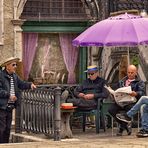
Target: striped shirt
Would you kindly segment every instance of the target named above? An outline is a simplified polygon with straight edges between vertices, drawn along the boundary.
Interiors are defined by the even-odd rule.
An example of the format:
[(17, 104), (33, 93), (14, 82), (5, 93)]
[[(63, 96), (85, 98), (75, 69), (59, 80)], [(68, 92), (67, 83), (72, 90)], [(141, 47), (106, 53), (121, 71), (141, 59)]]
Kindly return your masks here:
[(10, 76), (10, 96), (15, 96), (14, 81), (13, 78), (14, 77)]

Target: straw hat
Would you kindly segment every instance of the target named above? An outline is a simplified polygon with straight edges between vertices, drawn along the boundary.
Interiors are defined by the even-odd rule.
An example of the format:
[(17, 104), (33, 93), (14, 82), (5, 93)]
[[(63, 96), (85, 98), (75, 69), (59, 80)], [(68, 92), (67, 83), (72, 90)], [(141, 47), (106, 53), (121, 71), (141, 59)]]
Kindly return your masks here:
[(8, 58), (4, 60), (3, 61), (0, 66), (3, 67), (4, 67), (8, 64), (12, 63), (13, 62), (18, 62), (20, 59), (16, 57), (11, 57), (9, 58)]
[(95, 65), (91, 65), (93, 66), (88, 66), (86, 71), (83, 72), (85, 72), (98, 71), (100, 69)]

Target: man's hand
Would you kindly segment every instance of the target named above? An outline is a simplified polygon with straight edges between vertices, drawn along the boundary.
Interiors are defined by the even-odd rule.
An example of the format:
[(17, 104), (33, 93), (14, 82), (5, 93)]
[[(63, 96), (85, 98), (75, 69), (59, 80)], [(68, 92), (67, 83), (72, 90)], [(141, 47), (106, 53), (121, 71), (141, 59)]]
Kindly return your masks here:
[(78, 97), (83, 98), (84, 98), (85, 94), (83, 93), (79, 93)]
[(133, 96), (135, 96), (133, 97), (137, 96), (137, 93), (135, 91), (131, 91), (133, 92), (128, 95)]
[(84, 97), (86, 100), (93, 99), (94, 98), (94, 94), (86, 94)]
[(36, 88), (36, 84), (35, 86), (32, 82), (31, 87), (32, 90)]
[(94, 98), (94, 94), (86, 94), (86, 95), (83, 93), (79, 93), (78, 97), (82, 98), (87, 100), (92, 99)]
[(17, 97), (13, 95), (14, 96), (10, 96), (9, 100), (15, 102), (17, 99)]

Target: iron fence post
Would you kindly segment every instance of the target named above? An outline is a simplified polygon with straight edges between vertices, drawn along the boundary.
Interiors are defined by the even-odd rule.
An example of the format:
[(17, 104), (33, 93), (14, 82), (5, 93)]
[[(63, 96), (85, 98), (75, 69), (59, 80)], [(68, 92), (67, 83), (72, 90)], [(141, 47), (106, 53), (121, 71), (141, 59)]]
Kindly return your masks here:
[(148, 81), (145, 81), (145, 94), (148, 95)]
[(54, 93), (54, 97), (55, 95), (54, 100), (54, 141), (60, 141), (61, 139), (61, 134), (60, 136), (61, 130), (61, 114), (60, 103), (61, 89), (60, 87), (56, 87)]
[[(21, 133), (22, 132), (21, 127), (21, 102), (20, 105), (19, 104), (16, 108), (15, 117), (15, 133)], [(21, 97), (18, 99), (20, 99), (20, 103), (21, 101)]]

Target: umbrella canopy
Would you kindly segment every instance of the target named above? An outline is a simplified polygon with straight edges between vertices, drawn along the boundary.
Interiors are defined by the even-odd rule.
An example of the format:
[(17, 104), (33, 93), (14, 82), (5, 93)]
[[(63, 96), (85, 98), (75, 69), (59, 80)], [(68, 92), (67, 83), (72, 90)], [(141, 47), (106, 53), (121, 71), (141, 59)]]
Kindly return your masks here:
[(109, 18), (99, 22), (90, 27), (85, 31), (78, 36), (78, 37), (73, 40), (73, 45), (76, 46), (136, 46), (142, 44), (148, 44), (148, 18), (142, 18), (142, 16), (139, 16), (125, 13), (125, 14), (120, 15), (113, 17), (109, 17)]

